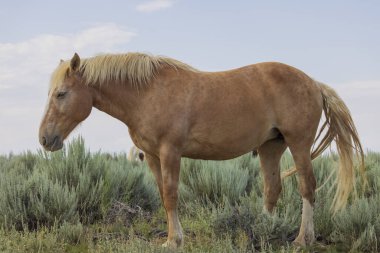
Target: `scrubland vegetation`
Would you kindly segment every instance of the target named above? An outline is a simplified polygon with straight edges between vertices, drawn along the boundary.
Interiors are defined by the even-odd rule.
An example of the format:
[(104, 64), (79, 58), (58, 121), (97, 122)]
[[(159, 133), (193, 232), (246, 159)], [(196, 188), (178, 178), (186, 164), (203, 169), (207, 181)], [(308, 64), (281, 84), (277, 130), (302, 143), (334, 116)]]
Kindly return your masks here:
[[(0, 252), (167, 252), (160, 246), (166, 239), (166, 218), (154, 179), (146, 164), (128, 162), (125, 154), (90, 153), (85, 147), (84, 141), (80, 138), (66, 146), (64, 150), (55, 153), (29, 152), (19, 155), (0, 155)], [(301, 198), (298, 191), (297, 175), (283, 180), (283, 190), (274, 215), (270, 216), (263, 212), (263, 182), (259, 167), (259, 159), (246, 155), (236, 159), (219, 162), (182, 159), (179, 210), (185, 237), (185, 245), (181, 252), (291, 252), (297, 250), (290, 244), (297, 235), (301, 217)], [(356, 186), (357, 196), (351, 199), (348, 207), (333, 216), (330, 207), (334, 192), (334, 174), (317, 193), (315, 207), (315, 229), (317, 241), (311, 248), (300, 249), (307, 252), (380, 252), (380, 154), (368, 152), (365, 159), (368, 182), (365, 190), (358, 176)], [(338, 157), (333, 154), (318, 158), (313, 163), (318, 185), (324, 184), (337, 164)], [(282, 159), (282, 170), (288, 169), (294, 162), (287, 152)]]

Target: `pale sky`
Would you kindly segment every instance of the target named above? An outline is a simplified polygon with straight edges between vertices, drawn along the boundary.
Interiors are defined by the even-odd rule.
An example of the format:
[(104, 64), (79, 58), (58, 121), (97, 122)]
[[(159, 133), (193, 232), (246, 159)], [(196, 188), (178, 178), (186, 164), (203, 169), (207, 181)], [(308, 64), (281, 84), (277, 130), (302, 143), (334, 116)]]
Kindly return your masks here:
[[(197, 1), (193, 0), (101, 1), (76, 1), (15, 0), (0, 2), (0, 154), (39, 149), (38, 130), (46, 102), (50, 75), (61, 59), (70, 59), (75, 51), (83, 58), (106, 52), (119, 52), (140, 51), (172, 57), (205, 71), (219, 71), (265, 61), (280, 61), (301, 69), (312, 77), (333, 87), (341, 96), (351, 110), (365, 150), (380, 151), (378, 127), (380, 123), (379, 111), (380, 105), (380, 1), (295, 1)], [(125, 125), (113, 118), (94, 109), (89, 118), (71, 134), (70, 139), (81, 134), (91, 151), (101, 150), (111, 152), (128, 151), (132, 144)]]

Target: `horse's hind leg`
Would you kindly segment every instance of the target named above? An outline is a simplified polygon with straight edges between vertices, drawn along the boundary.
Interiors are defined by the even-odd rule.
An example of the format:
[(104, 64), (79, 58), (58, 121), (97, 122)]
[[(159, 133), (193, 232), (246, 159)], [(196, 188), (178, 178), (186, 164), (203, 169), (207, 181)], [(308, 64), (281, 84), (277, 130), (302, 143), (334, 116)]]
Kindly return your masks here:
[(295, 243), (302, 246), (309, 245), (313, 243), (315, 239), (314, 236), (313, 213), (314, 198), (316, 185), (316, 182), (312, 168), (310, 150), (311, 144), (312, 142), (308, 141), (306, 145), (304, 141), (300, 141), (295, 144), (293, 143), (288, 143), (291, 152), (295, 163), (299, 178), (299, 187), (303, 202), (302, 219), (299, 233), (297, 237), (294, 242)]
[(266, 142), (259, 147), (258, 151), (260, 159), (261, 165), (261, 169), (264, 176), (264, 185), (265, 203), (265, 207), (267, 211), (271, 213), (279, 197), (281, 190), (280, 164), (281, 157), (287, 146), (283, 139), (284, 138), (277, 138)]

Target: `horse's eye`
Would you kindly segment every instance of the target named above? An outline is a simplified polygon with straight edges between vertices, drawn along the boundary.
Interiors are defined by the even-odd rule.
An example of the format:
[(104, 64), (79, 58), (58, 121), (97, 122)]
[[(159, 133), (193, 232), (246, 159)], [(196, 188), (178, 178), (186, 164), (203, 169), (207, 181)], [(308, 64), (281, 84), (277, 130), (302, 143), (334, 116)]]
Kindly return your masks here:
[(59, 100), (60, 99), (64, 98), (67, 92), (58, 92), (56, 96)]

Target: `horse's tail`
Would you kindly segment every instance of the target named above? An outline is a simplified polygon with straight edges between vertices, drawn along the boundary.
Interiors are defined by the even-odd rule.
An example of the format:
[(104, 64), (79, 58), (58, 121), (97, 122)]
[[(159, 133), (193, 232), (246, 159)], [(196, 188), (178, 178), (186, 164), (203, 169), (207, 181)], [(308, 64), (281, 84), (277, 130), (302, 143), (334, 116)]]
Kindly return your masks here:
[[(343, 101), (332, 88), (322, 83), (317, 82), (320, 88), (323, 100), (323, 109), (326, 119), (318, 133), (314, 143), (315, 145), (325, 130), (326, 132), (324, 136), (319, 142), (318, 146), (312, 151), (311, 156), (312, 160), (319, 156), (320, 154), (330, 146), (332, 141), (335, 140), (339, 157), (339, 166), (337, 169), (337, 178), (336, 176), (337, 187), (333, 202), (333, 208), (334, 212), (344, 207), (354, 187), (355, 180), (354, 161), (354, 153), (359, 159), (360, 174), (364, 178), (365, 167), (364, 166), (364, 154), (358, 135), (357, 131), (351, 116), (349, 110)], [(283, 178), (291, 175), (295, 173), (297, 169), (293, 168), (283, 174)]]

